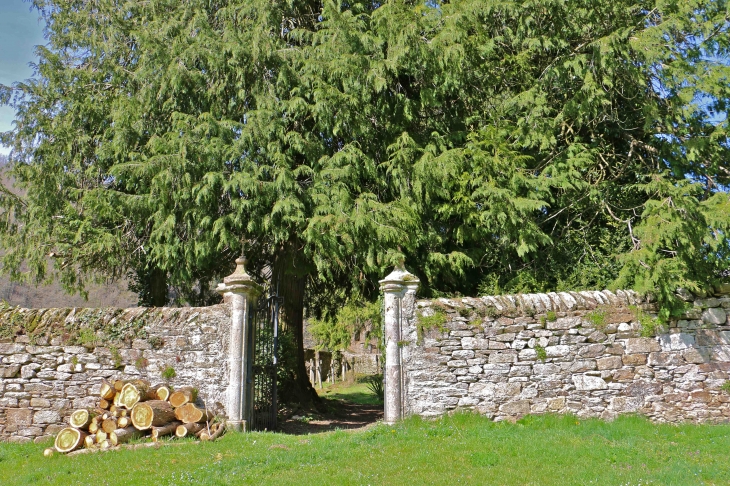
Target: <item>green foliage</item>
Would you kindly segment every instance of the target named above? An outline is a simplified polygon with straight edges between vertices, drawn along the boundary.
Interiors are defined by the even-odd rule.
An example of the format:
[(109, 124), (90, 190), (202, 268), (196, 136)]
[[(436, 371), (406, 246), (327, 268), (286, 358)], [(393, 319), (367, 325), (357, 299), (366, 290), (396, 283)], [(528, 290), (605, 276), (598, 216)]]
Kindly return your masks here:
[(307, 281), (309, 312), (317, 317), (336, 315), (331, 289), (343, 289), (340, 304), (357, 295), (372, 302), (387, 268), (402, 261), (419, 274), (423, 295), (522, 292), (628, 286), (658, 295), (662, 320), (678, 310), (674, 289), (709, 290), (730, 263), (730, 185), (727, 111), (729, 25), (725, 1), (660, 2), (617, 0), (550, 1), (355, 2), (255, 0), (137, 2), (33, 0), (47, 26), (47, 44), (41, 48), (33, 79), (0, 89), (0, 102), (16, 110), (16, 124), (1, 140), (12, 147), (11, 172), (19, 191), (0, 190), (0, 236), (2, 269), (16, 279), (42, 282), (56, 277), (69, 291), (82, 291), (89, 280), (130, 276), (145, 305), (165, 303), (171, 288), (186, 302), (204, 304), (214, 301), (212, 283), (228, 273), (234, 256), (246, 251), (252, 272), (287, 267), (276, 279), (293, 275)]
[(161, 372), (161, 378), (167, 381), (171, 380), (177, 376), (175, 369), (171, 366), (168, 365), (164, 367), (164, 368)]
[(730, 394), (730, 380), (726, 380), (720, 387), (721, 390), (727, 394)]
[(348, 348), (356, 333), (365, 333), (365, 340), (374, 339), (380, 347), (382, 339), (382, 302), (378, 301), (370, 303), (357, 299), (348, 303), (337, 312), (333, 319), (311, 319), (309, 329), (318, 346), (322, 349), (327, 349), (333, 351), (342, 351)]
[(551, 310), (546, 313), (545, 317), (548, 322), (553, 322), (557, 320), (557, 314), (553, 311)]
[(653, 337), (660, 333), (664, 330), (664, 324), (661, 319), (661, 317), (654, 317), (644, 311), (636, 306), (630, 306), (630, 309), (639, 325), (639, 332), (642, 337)]
[(547, 357), (547, 353), (545, 349), (542, 345), (538, 344), (535, 344), (534, 349), (535, 350), (537, 359), (538, 359), (544, 363), (546, 361)]
[(140, 356), (135, 361), (134, 365), (137, 370), (145, 370), (149, 364), (149, 360), (145, 358)]
[(380, 401), (384, 401), (384, 388), (383, 377), (382, 373), (377, 375), (373, 375), (366, 377), (365, 381), (368, 388)]
[(421, 314), (417, 318), (416, 326), (417, 330), (417, 340), (418, 344), (422, 344), (425, 332), (432, 329), (436, 329), (441, 333), (448, 331), (445, 325), (447, 321), (447, 316), (445, 311), (438, 307), (434, 307), (432, 315), (425, 315)]
[(591, 323), (594, 328), (600, 331), (605, 331), (607, 324), (607, 315), (608, 311), (604, 308), (596, 308), (585, 315), (584, 319)]
[(118, 369), (122, 367), (122, 357), (118, 347), (114, 346), (110, 346), (109, 349), (114, 367)]

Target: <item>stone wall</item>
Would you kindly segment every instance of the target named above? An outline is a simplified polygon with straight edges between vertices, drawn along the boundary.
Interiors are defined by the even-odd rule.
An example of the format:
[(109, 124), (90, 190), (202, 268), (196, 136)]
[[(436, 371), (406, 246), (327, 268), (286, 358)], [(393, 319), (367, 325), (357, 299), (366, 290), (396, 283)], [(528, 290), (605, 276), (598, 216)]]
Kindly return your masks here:
[[(198, 388), (201, 398), (211, 408), (222, 409), (228, 380), (227, 353), (231, 319), (229, 306), (224, 304), (203, 308), (55, 309), (25, 309), (0, 306), (0, 440), (22, 441), (42, 440), (60, 430), (73, 410), (97, 405), (100, 382), (104, 379), (118, 379), (143, 378), (155, 383), (169, 382), (173, 387), (187, 385)], [(164, 370), (174, 370), (175, 377), (166, 380), (162, 377)]]
[(400, 349), (403, 366), (403, 414), (438, 415), (459, 408), (474, 409), (496, 420), (512, 420), (528, 413), (556, 412), (609, 419), (620, 413), (638, 412), (660, 422), (722, 422), (730, 418), (730, 395), (720, 388), (728, 380), (730, 368), (730, 296), (718, 295), (700, 299), (684, 294), (691, 308), (682, 319), (673, 320), (666, 328), (651, 333), (654, 306), (633, 292), (578, 292), (422, 301), (403, 299)]

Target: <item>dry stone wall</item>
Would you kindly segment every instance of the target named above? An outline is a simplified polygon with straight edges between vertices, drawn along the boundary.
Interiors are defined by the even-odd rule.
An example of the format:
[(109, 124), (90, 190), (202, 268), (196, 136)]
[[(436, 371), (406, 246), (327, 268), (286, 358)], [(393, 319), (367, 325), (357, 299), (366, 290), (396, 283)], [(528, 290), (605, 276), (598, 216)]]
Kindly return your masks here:
[(691, 306), (686, 315), (650, 336), (654, 305), (633, 292), (574, 292), (408, 302), (404, 299), (401, 349), (403, 365), (404, 413), (434, 416), (459, 408), (473, 409), (496, 420), (512, 420), (529, 413), (572, 413), (582, 417), (598, 417), (609, 419), (621, 413), (637, 412), (660, 422), (725, 422), (730, 418), (730, 395), (721, 389), (728, 379), (730, 370), (730, 297), (724, 294), (703, 298), (682, 294)]
[(173, 386), (189, 385), (199, 389), (199, 395), (210, 408), (221, 409), (228, 379), (227, 353), (231, 318), (228, 304), (201, 308), (57, 309), (26, 309), (7, 307), (0, 308), (0, 440), (19, 441), (42, 440), (60, 431), (73, 409), (96, 406), (99, 388), (103, 379), (145, 378), (154, 383), (168, 382)]

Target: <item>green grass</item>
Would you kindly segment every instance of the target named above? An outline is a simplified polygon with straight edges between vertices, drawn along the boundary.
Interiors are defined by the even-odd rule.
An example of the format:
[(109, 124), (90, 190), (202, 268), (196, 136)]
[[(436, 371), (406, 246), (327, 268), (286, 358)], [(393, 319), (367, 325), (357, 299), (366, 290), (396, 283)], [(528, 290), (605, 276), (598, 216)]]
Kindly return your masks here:
[(358, 380), (355, 382), (336, 382), (335, 384), (323, 383), (323, 389), (317, 389), (318, 394), (329, 399), (337, 399), (361, 405), (370, 405), (374, 406), (383, 404), (383, 401), (370, 391), (367, 385), (364, 381)]
[(570, 416), (527, 417), (516, 424), (496, 423), (475, 415), (458, 414), (433, 421), (411, 418), (392, 427), (380, 424), (368, 429), (355, 432), (338, 431), (310, 436), (288, 436), (272, 433), (228, 434), (217, 442), (144, 450), (111, 452), (71, 457), (56, 455), (50, 459), (42, 456), (43, 445), (0, 444), (0, 477), (4, 486), (20, 484), (123, 484), (127, 485), (172, 484), (293, 484), (302, 485), (341, 484), (354, 485), (404, 484), (587, 485), (717, 485), (730, 483), (730, 462), (726, 459), (730, 444), (730, 426), (654, 425), (639, 417), (623, 417), (611, 423), (594, 420), (580, 421)]

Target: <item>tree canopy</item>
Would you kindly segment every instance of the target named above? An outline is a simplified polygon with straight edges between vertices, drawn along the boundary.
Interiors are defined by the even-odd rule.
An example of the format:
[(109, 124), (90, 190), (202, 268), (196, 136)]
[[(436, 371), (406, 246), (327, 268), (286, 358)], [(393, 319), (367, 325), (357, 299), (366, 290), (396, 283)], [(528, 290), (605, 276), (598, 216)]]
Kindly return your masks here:
[(80, 290), (91, 275), (119, 277), (131, 272), (143, 303), (164, 304), (170, 285), (190, 303), (212, 302), (211, 283), (230, 271), (234, 257), (244, 251), (256, 269), (270, 268), (276, 284), (286, 287), (289, 320), (299, 327), (305, 299), (313, 313), (333, 312), (349, 295), (375, 296), (378, 282), (390, 266), (402, 260), (422, 280), (424, 294), (580, 289), (618, 285), (653, 291), (668, 305), (677, 286), (697, 291), (709, 288), (729, 266), (728, 133), (728, 3), (721, 0), (332, 1), (296, 0), (33, 0), (47, 23), (47, 45), (36, 48), (39, 58), (33, 79), (0, 89), (0, 100), (17, 110), (15, 128), (1, 137), (12, 148), (13, 176), (26, 195), (21, 199), (2, 192), (2, 270), (37, 280), (58, 277), (69, 290)]

